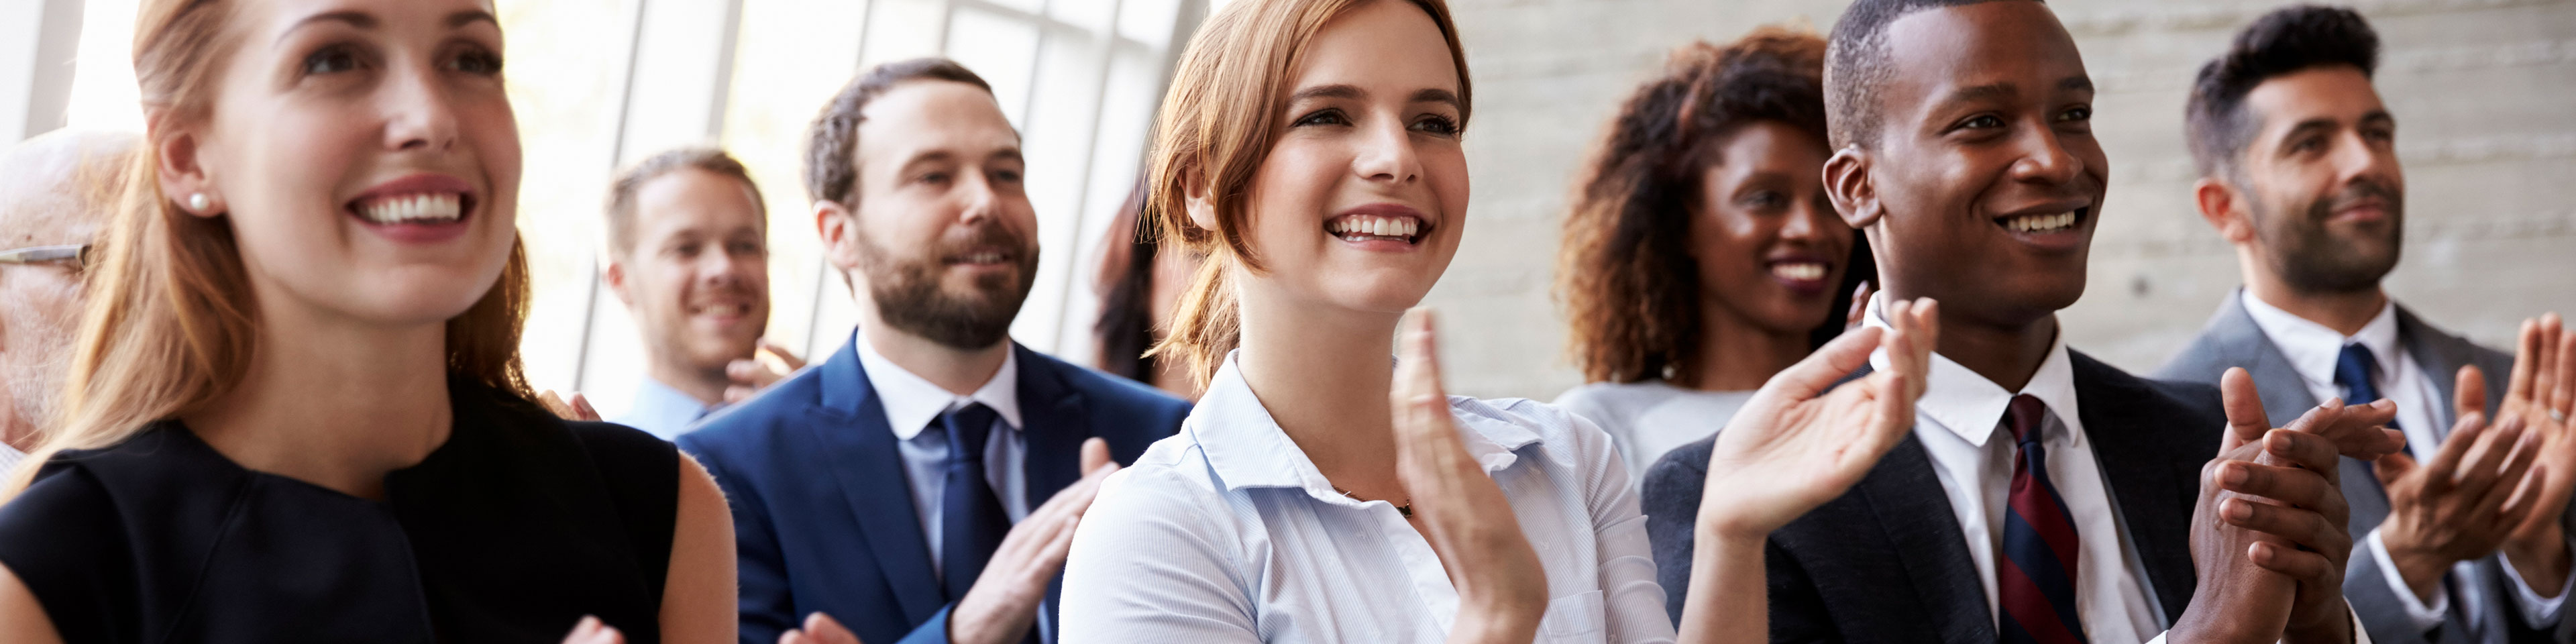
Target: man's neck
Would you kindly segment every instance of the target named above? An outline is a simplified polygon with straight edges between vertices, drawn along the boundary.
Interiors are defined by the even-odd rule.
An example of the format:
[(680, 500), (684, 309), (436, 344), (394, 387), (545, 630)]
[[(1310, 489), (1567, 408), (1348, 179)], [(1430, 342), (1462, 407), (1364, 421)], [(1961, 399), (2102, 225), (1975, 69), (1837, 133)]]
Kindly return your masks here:
[[(1949, 301), (1942, 301), (1940, 309), (1940, 334), (1935, 352), (2008, 391), (2019, 391), (2027, 385), (2051, 352), (2060, 330), (2054, 312), (2031, 319), (2017, 319), (2014, 315), (1972, 310)], [(1882, 302), (1918, 297), (1908, 294), (1895, 284), (1889, 284), (1890, 290), (1880, 295)]]
[(2249, 268), (2245, 281), (2248, 292), (2263, 302), (2281, 310), (2331, 329), (2346, 336), (2356, 335), (2388, 305), (2384, 290), (2376, 287), (2356, 291), (2330, 293), (2300, 292), (2274, 276)]
[(1012, 344), (1006, 339), (987, 347), (972, 349), (958, 349), (892, 328), (880, 321), (871, 320), (864, 324), (860, 332), (861, 339), (888, 361), (954, 394), (962, 396), (972, 395), (997, 374), (1010, 354)]
[(674, 360), (655, 358), (648, 374), (652, 379), (701, 403), (712, 406), (722, 402), (724, 392), (729, 382), (721, 365), (712, 370), (679, 364)]

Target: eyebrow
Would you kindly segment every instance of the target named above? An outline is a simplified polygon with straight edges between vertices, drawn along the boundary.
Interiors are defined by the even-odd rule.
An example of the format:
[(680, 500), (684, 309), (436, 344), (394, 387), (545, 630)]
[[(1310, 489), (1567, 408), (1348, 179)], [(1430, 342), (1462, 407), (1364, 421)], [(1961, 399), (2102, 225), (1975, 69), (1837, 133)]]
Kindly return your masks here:
[(1298, 90), (1289, 97), (1290, 102), (1321, 98), (1358, 99), (1366, 97), (1367, 92), (1353, 85), (1340, 84), (1311, 87)]
[[(361, 30), (373, 30), (379, 26), (379, 21), (371, 15), (357, 11), (333, 11), (309, 16), (291, 25), (281, 32), (278, 40), (283, 41), (287, 36), (304, 27), (320, 23), (339, 22)], [(496, 17), (488, 11), (477, 9), (467, 9), (450, 14), (443, 22), (448, 29), (461, 28), (478, 22), (491, 24), (498, 29), (499, 25)]]

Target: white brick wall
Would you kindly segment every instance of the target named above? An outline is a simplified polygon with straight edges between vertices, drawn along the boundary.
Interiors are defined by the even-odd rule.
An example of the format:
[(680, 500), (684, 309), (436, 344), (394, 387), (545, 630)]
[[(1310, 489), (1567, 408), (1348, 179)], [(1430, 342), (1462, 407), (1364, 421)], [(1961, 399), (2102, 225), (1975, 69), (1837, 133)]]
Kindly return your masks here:
[[(2509, 347), (2518, 320), (2548, 310), (2576, 313), (2576, 0), (2378, 0), (2354, 4), (2381, 32), (2385, 54), (2377, 85), (2400, 122), (2399, 148), (2409, 176), (2407, 252), (2387, 285), (2399, 300), (2436, 323), (2493, 346)], [(1729, 40), (1760, 24), (1803, 19), (1824, 32), (1847, 2), (1827, 0), (1452, 0), (1476, 81), (1477, 109), (1467, 146), (1475, 191), (1463, 250), (1426, 303), (1444, 310), (1444, 371), (1458, 394), (1550, 398), (1579, 380), (1564, 355), (1564, 317), (1549, 293), (1560, 219), (1576, 167), (1620, 99), (1660, 65), (1665, 50), (1694, 38)], [(2094, 244), (2088, 296), (2063, 314), (2073, 346), (2130, 370), (2151, 370), (2192, 336), (2238, 279), (2233, 250), (2198, 218), (2187, 198), (2193, 175), (2182, 136), (2181, 108), (2193, 72), (2254, 17), (2287, 1), (2183, 2), (2132, 0), (2062, 0), (2051, 3), (2077, 40), (2098, 85), (2096, 127), (2113, 165), (2112, 184)]]

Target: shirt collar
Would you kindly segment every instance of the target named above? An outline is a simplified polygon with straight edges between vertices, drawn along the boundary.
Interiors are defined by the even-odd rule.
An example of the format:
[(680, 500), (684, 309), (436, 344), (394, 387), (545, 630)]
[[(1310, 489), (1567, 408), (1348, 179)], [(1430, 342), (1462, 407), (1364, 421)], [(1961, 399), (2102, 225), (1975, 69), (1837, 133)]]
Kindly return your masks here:
[(970, 403), (980, 403), (995, 411), (1004, 424), (1016, 432), (1023, 427), (1020, 405), (1017, 397), (1016, 350), (1006, 352), (1005, 361), (991, 378), (969, 396), (959, 396), (905, 369), (878, 353), (861, 333), (853, 339), (863, 370), (887, 416), (890, 428), (898, 440), (911, 440), (942, 414)]
[(646, 376), (639, 384), (629, 416), (643, 416), (660, 419), (675, 419), (684, 425), (702, 416), (715, 407), (652, 377)]
[(2343, 346), (2357, 342), (2367, 349), (2384, 371), (2394, 366), (2398, 357), (2398, 327), (2393, 299), (2384, 303), (2382, 309), (2356, 334), (2348, 336), (2323, 325), (2288, 312), (2263, 301), (2249, 291), (2240, 290), (2239, 295), (2249, 316), (2264, 334), (2282, 353), (2297, 373), (2313, 387), (2332, 387), (2334, 373)]
[[(2061, 326), (2038, 370), (2019, 392), (2012, 392), (1935, 351), (1931, 356), (1930, 373), (1923, 396), (1916, 403), (1916, 412), (1971, 443), (1982, 448), (1995, 431), (2016, 394), (2028, 394), (2044, 403), (2057, 423), (2043, 423), (2043, 432), (2062, 426), (2073, 443), (2085, 442), (2069, 356)], [(1863, 325), (1885, 329), (1889, 327), (1882, 314), (1883, 292), (1869, 302)], [(1889, 368), (1884, 348), (1874, 350), (1869, 361), (1874, 370)]]
[[(1214, 472), (1230, 491), (1255, 487), (1301, 488), (1314, 498), (1338, 505), (1358, 506), (1364, 503), (1340, 494), (1279, 425), (1240, 374), (1238, 350), (1229, 354), (1193, 408), (1185, 425)], [(1469, 453), (1490, 474), (1518, 462), (1517, 450), (1540, 441), (1538, 432), (1506, 420), (1481, 415), (1456, 413), (1461, 398), (1452, 396), (1453, 419), (1470, 431), (1461, 431), (1462, 442)]]

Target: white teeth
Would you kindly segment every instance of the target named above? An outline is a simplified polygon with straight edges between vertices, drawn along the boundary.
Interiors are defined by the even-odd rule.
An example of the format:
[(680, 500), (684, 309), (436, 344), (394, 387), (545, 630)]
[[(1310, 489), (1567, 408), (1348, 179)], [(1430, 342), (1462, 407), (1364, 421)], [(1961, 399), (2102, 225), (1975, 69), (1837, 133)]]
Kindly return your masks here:
[(2076, 212), (2069, 212), (2043, 215), (2029, 215), (2014, 217), (2005, 221), (2007, 229), (2017, 232), (2052, 232), (2072, 228), (2077, 222)]
[(1784, 263), (1773, 265), (1771, 270), (1774, 275), (1786, 279), (1807, 281), (1808, 280), (1821, 280), (1824, 276), (1827, 268), (1821, 263)]
[(380, 199), (360, 205), (359, 212), (367, 220), (382, 224), (454, 221), (462, 216), (461, 196), (456, 194), (421, 194)]
[(1334, 220), (1327, 225), (1327, 231), (1338, 236), (1358, 235), (1363, 236), (1398, 237), (1411, 237), (1420, 230), (1420, 222), (1411, 218), (1378, 217), (1372, 216), (1352, 216)]

